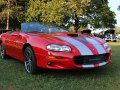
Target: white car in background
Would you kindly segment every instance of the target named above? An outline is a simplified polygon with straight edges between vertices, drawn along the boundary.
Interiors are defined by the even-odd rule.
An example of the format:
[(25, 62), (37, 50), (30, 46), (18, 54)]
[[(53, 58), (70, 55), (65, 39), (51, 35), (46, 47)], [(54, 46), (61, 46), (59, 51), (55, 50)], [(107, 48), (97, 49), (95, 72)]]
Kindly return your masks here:
[(115, 30), (111, 29), (110, 29), (106, 31), (105, 30), (104, 36), (105, 34), (105, 40), (107, 41), (111, 41), (116, 42), (117, 40), (116, 33), (115, 35)]
[(111, 41), (116, 42), (117, 40), (117, 38), (115, 34), (108, 34), (106, 35), (105, 36), (105, 40), (107, 41)]

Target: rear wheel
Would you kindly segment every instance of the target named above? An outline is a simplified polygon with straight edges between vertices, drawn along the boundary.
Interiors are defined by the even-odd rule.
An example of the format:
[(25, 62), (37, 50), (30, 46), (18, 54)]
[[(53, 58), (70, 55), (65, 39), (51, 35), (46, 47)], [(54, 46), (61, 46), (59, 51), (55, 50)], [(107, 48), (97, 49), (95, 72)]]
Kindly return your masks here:
[(25, 68), (28, 73), (35, 74), (37, 71), (36, 59), (33, 51), (31, 47), (27, 47), (26, 49), (25, 47), (24, 56), (24, 62)]
[(1, 44), (0, 49), (0, 54), (2, 59), (6, 59), (7, 57), (6, 50), (3, 44)]

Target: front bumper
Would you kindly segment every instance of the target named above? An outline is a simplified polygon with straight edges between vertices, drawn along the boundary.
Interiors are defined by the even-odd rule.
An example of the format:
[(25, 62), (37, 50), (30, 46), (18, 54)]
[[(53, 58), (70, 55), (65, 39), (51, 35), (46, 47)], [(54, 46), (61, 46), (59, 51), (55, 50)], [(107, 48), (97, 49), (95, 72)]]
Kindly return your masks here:
[(70, 55), (66, 55), (66, 57), (58, 56), (53, 55), (55, 56), (43, 56), (45, 57), (41, 58), (42, 56), (44, 55), (39, 56), (41, 55), (38, 55), (38, 59), (40, 59), (40, 57), (41, 59), (42, 60), (37, 60), (37, 66), (40, 67), (48, 69), (80, 69), (84, 68), (82, 69), (87, 68), (95, 68), (103, 66), (109, 63), (110, 63), (111, 57), (111, 52), (110, 54), (109, 52), (108, 57), (105, 61), (102, 61), (98, 63), (83, 64), (76, 64), (74, 60), (74, 56)]

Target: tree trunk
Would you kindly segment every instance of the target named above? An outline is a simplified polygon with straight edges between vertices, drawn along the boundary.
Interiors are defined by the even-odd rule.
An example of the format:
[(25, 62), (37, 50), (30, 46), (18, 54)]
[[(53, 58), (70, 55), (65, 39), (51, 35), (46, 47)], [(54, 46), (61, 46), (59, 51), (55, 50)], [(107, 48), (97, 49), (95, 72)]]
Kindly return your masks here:
[(8, 10), (7, 17), (7, 21), (6, 30), (9, 30), (9, 19), (10, 15)]
[(7, 16), (7, 20), (6, 24), (7, 22), (6, 26), (6, 30), (9, 30), (9, 24), (10, 12), (9, 13), (10, 5), (10, 0), (7, 0), (8, 4), (7, 8), (8, 8)]
[(77, 34), (79, 27), (79, 19), (75, 13), (75, 17), (74, 21), (75, 19), (74, 28), (74, 29)]

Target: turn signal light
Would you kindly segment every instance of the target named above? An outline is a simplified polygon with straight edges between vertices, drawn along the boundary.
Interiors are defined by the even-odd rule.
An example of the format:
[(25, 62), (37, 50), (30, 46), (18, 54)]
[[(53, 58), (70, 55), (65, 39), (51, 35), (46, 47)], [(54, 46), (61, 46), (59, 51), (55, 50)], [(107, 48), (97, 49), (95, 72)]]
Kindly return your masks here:
[(47, 56), (48, 59), (63, 59), (63, 57), (59, 56)]

